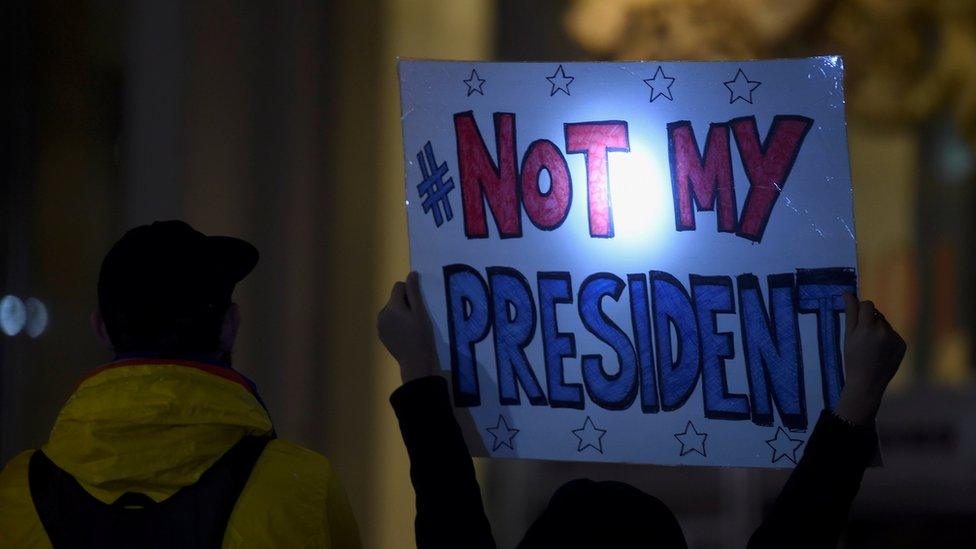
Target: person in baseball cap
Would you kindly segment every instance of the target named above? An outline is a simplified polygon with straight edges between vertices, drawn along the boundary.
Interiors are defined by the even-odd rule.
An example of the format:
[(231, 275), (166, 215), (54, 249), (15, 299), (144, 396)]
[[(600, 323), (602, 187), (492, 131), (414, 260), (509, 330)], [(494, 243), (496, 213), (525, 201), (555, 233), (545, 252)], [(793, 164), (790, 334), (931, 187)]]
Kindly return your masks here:
[(177, 220), (156, 222), (129, 230), (105, 255), (98, 281), (98, 308), (90, 315), (97, 338), (113, 351), (116, 359), (87, 373), (60, 411), (49, 438), (40, 449), (21, 452), (0, 471), (0, 547), (291, 547), (360, 548), (358, 529), (343, 488), (326, 457), (276, 437), (274, 427), (253, 383), (233, 368), (230, 359), (242, 315), (233, 299), (234, 288), (257, 266), (258, 249), (241, 239), (206, 235)]
[(197, 356), (212, 354), (227, 361), (240, 319), (239, 310), (230, 300), (235, 286), (253, 270), (259, 259), (258, 249), (244, 240), (223, 236), (206, 236), (180, 220), (156, 222), (129, 230), (110, 250), (102, 263), (98, 284), (99, 309), (93, 314), (92, 323), (97, 335), (119, 355), (155, 353)]

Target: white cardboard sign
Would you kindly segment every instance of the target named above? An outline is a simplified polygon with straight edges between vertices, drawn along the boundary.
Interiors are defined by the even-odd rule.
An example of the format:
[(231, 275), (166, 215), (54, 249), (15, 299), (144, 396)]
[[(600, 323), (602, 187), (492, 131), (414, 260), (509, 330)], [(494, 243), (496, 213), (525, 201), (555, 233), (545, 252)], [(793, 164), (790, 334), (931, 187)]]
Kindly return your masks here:
[(856, 290), (856, 255), (840, 57), (732, 62), (487, 63), (404, 60), (399, 63), (410, 251), (434, 325), (441, 366), (469, 447), (476, 456), (690, 465), (792, 467), (800, 457), (821, 410), (836, 405), (842, 385), (842, 293)]

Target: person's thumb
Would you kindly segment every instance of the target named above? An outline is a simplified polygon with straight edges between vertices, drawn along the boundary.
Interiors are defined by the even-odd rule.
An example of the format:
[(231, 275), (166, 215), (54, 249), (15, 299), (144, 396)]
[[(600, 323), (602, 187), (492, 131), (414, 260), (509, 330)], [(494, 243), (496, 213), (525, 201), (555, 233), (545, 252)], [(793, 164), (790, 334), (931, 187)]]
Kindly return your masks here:
[(391, 310), (401, 310), (406, 308), (406, 286), (402, 281), (398, 281), (393, 286), (387, 305)]
[(857, 299), (852, 293), (844, 293), (843, 296), (845, 307), (845, 335), (850, 335), (858, 323), (859, 311), (859, 304)]

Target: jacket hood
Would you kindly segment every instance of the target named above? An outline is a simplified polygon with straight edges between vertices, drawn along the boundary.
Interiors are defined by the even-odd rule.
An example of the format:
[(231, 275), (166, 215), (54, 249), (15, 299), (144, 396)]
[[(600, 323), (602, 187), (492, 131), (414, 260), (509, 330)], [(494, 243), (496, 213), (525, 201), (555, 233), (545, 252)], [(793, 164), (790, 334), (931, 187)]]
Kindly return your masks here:
[(110, 503), (128, 491), (145, 493), (157, 501), (165, 499), (182, 487), (193, 483), (224, 453), (243, 436), (267, 434), (273, 430), (271, 420), (245, 378), (232, 369), (198, 362), (158, 359), (136, 359), (112, 363), (96, 370), (83, 380), (60, 411), (48, 441), (42, 449), (53, 462), (77, 479), (86, 490), (101, 501)]

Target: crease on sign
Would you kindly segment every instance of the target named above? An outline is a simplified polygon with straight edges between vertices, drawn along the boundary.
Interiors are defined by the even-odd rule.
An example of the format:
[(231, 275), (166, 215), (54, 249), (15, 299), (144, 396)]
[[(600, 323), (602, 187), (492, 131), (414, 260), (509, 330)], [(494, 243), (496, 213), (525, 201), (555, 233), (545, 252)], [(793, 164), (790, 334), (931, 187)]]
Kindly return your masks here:
[(856, 238), (854, 234), (852, 229), (843, 217), (837, 215), (837, 220), (840, 221), (849, 235), (852, 241), (856, 241)]
[(414, 100), (413, 93), (408, 89), (404, 89), (402, 81), (401, 83), (401, 116), (400, 118), (401, 122), (405, 121), (409, 115), (413, 113), (416, 108), (416, 103)]
[(617, 68), (626, 72), (632, 76), (639, 77), (639, 75), (632, 70), (626, 65), (619, 65)]
[[(809, 210), (806, 208), (801, 209), (794, 205), (793, 201), (787, 194), (782, 194), (782, 197), (786, 206), (793, 211), (796, 215), (805, 216), (809, 223), (811, 228), (822, 238), (826, 235), (815, 221), (813, 216), (809, 214)], [(853, 237), (849, 227), (848, 228), (845, 222), (845, 226), (847, 229), (849, 234)]]

